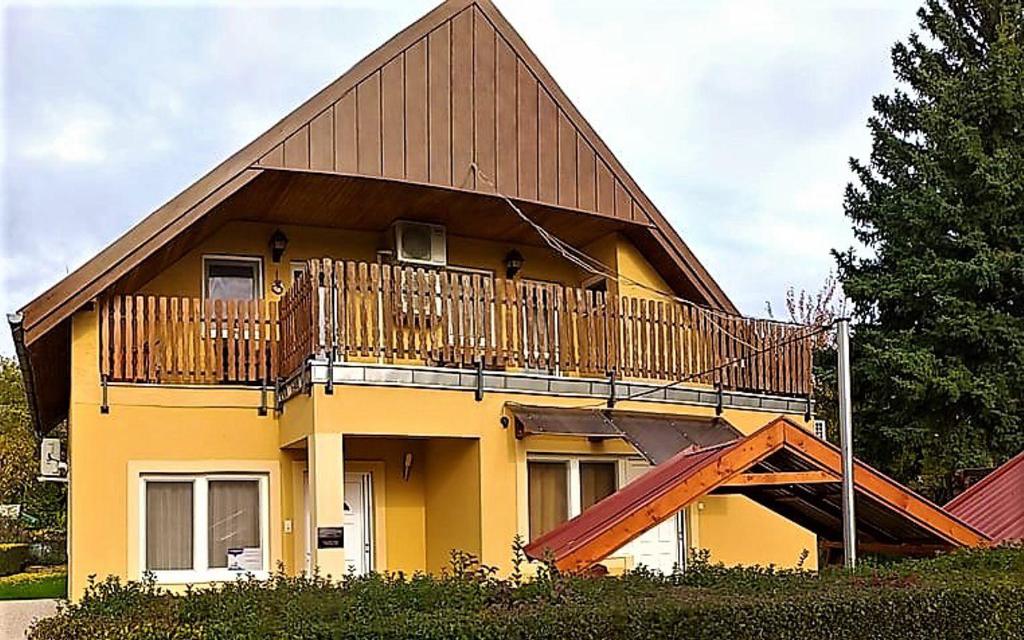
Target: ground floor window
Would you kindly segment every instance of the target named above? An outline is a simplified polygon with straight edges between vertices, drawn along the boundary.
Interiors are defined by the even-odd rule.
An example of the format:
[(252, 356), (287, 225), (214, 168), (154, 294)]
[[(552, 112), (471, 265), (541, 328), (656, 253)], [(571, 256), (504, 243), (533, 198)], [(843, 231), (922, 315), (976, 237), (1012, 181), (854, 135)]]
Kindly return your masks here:
[(559, 524), (575, 516), (614, 492), (619, 486), (618, 462), (614, 460), (579, 457), (539, 457), (529, 459), (527, 464), (528, 486), (529, 532), (530, 538), (534, 539), (553, 529)]
[(141, 566), (164, 582), (193, 582), (231, 579), (245, 573), (266, 576), (269, 562), (267, 538), (268, 524), (268, 478), (264, 475), (219, 474), (187, 475), (152, 474), (141, 477)]

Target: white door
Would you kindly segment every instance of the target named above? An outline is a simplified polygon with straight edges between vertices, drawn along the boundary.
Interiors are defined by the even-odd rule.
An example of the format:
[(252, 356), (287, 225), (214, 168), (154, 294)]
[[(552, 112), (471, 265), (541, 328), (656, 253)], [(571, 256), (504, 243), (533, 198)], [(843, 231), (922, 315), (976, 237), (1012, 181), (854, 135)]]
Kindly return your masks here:
[(347, 569), (349, 574), (362, 575), (373, 570), (372, 527), (372, 492), (371, 475), (367, 473), (345, 473), (344, 516), (344, 544)]
[[(629, 555), (633, 557), (633, 567), (643, 565), (650, 569), (656, 570), (666, 574), (671, 573), (680, 559), (680, 538), (679, 517), (672, 517), (646, 532), (617, 551), (613, 555)], [(625, 484), (628, 484), (652, 468), (646, 461), (629, 460), (626, 464)]]

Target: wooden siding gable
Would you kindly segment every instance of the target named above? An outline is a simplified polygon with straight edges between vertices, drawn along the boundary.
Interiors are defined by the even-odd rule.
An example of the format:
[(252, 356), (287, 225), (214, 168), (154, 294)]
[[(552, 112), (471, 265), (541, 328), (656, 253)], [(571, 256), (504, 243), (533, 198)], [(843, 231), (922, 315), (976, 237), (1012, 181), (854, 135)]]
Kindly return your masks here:
[(352, 78), (352, 87), (325, 105), (258, 160), (260, 167), (321, 171), (372, 176), (507, 195), (514, 198), (565, 207), (651, 225), (656, 224), (633, 183), (546, 72), (492, 5), (475, 1), (425, 33), (361, 78)]

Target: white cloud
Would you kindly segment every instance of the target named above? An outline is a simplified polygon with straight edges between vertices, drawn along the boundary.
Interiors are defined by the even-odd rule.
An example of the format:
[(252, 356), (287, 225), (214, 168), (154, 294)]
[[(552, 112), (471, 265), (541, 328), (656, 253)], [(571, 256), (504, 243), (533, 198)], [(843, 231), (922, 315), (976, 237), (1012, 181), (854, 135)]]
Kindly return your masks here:
[(100, 164), (109, 158), (109, 136), (113, 128), (114, 122), (108, 111), (95, 105), (83, 105), (75, 109), (59, 112), (54, 109), (47, 109), (46, 124), (42, 130), (34, 132), (22, 143), (21, 154), (29, 159), (72, 164)]

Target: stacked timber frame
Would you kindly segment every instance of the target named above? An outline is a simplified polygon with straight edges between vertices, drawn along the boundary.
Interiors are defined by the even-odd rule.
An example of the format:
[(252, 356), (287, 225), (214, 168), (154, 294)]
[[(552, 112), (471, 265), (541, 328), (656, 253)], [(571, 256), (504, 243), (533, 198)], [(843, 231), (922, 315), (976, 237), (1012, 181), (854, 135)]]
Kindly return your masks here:
[[(814, 567), (835, 541), (828, 514), (809, 503), (833, 500), (834, 468), (796, 462), (782, 453), (757, 460), (710, 493), (687, 486), (685, 500), (661, 500), (655, 518), (621, 495), (650, 485), (650, 468), (678, 455), (690, 459), (756, 441), (769, 450), (780, 438), (822, 451), (813, 437), (812, 328), (743, 316), (490, 0), (448, 0), (400, 33), (10, 318), (36, 426), (43, 435), (66, 420), (69, 436), (69, 590), (79, 598), (92, 575), (140, 579), (148, 572), (170, 585), (233, 579), (248, 571), (261, 578), (280, 563), (288, 573), (441, 572), (456, 548), (508, 572), (513, 539), (543, 534), (576, 516), (591, 523), (612, 504), (626, 505), (627, 536), (594, 528), (601, 542), (578, 549), (559, 536), (570, 569), (598, 561), (622, 571), (642, 564), (670, 572), (696, 547), (727, 563)], [(897, 506), (871, 534), (878, 544), (975, 545), (980, 537), (924, 535), (913, 509)], [(407, 229), (421, 246), (403, 255)], [(581, 252), (602, 268), (581, 268)], [(756, 544), (735, 532), (758, 531)]]

